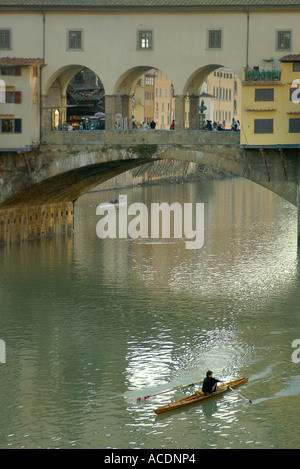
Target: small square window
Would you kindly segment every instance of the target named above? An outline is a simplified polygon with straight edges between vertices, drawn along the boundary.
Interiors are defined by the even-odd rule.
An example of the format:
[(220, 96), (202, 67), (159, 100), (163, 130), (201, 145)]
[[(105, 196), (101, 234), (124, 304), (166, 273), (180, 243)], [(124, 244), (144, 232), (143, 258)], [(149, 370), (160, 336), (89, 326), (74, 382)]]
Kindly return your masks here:
[(151, 31), (143, 31), (139, 30), (137, 33), (137, 49), (142, 50), (152, 50), (153, 48), (153, 32)]
[(75, 30), (73, 30), (71, 31), (72, 30), (68, 31), (68, 49), (71, 50), (82, 50), (82, 31), (80, 30), (73, 31)]
[(209, 30), (208, 33), (208, 48), (211, 49), (221, 49), (222, 45), (222, 30), (218, 30), (220, 29), (216, 30)]
[(300, 62), (293, 62), (293, 72), (299, 72), (300, 70)]
[(1, 29), (0, 32), (0, 49), (11, 49), (11, 31), (8, 29)]
[(291, 48), (291, 31), (289, 30), (285, 31), (277, 31), (277, 50), (290, 50)]
[(273, 119), (254, 119), (254, 133), (258, 134), (265, 133), (273, 133)]
[(274, 101), (274, 88), (258, 88), (260, 89), (255, 89), (255, 101)]
[(14, 121), (13, 119), (1, 119), (1, 133), (13, 133)]
[(289, 121), (289, 133), (300, 133), (300, 118), (290, 118)]

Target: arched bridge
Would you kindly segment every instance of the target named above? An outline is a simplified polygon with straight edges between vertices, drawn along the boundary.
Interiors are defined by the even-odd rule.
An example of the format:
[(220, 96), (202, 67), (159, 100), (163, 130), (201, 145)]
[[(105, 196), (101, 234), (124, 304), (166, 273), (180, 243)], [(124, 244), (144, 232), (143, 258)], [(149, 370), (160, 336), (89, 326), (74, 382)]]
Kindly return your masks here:
[(263, 186), (284, 198), (294, 205), (299, 207), (299, 168), (296, 150), (242, 150), (239, 143), (239, 132), (231, 132), (178, 130), (172, 131), (139, 130), (109, 131), (50, 132), (44, 134), (42, 144), (38, 149), (19, 154), (13, 153), (3, 153), (0, 157), (0, 169), (2, 176), (0, 180), (0, 244), (50, 235), (71, 232), (73, 225), (73, 203), (78, 197), (99, 184), (123, 172), (156, 160), (183, 160), (207, 165), (232, 174), (244, 177)]
[(190, 131), (123, 130), (125, 131), (105, 131), (51, 132), (44, 134), (43, 143), (39, 149), (17, 156), (8, 153), (2, 156), (2, 181), (0, 209), (36, 205), (75, 201), (78, 197), (97, 185), (123, 172), (149, 162), (162, 159), (171, 160), (184, 160), (207, 165), (225, 172), (244, 177), (269, 189), (297, 206), (298, 176), (298, 164), (296, 151), (283, 152), (278, 150), (251, 150), (244, 151), (239, 148), (239, 132)]

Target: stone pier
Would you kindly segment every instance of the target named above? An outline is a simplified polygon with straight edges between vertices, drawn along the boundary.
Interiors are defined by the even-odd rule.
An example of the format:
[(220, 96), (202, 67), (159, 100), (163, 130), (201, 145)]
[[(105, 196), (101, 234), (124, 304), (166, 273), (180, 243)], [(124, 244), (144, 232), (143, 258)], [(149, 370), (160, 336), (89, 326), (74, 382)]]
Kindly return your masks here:
[(57, 235), (71, 234), (73, 229), (73, 203), (70, 202), (47, 205), (20, 207), (0, 210), (0, 244), (8, 244), (21, 241), (40, 238)]

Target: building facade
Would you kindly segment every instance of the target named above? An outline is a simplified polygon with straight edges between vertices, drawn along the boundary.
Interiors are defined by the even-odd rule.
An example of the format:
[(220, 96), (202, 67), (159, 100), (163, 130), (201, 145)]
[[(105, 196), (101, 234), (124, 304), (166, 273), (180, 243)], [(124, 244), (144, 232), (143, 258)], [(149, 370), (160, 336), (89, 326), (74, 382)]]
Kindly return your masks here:
[[(17, 6), (10, 0), (0, 0), (0, 27), (1, 89), (5, 88), (12, 93), (20, 91), (23, 96), (18, 104), (18, 94), (6, 95), (17, 102), (0, 104), (1, 124), (1, 151), (30, 149), (40, 142), (43, 132), (50, 132), (53, 126), (53, 114), (67, 115), (67, 90), (72, 78), (84, 68), (93, 71), (102, 82), (105, 95), (106, 130), (115, 129), (116, 115), (120, 108), (123, 117), (131, 129), (132, 117), (132, 98), (137, 81), (146, 73), (154, 69), (163, 71), (161, 85), (158, 81), (160, 77), (155, 77), (154, 118), (157, 104), (160, 115), (157, 127), (167, 129), (175, 113), (176, 129), (197, 129), (201, 87), (205, 79), (213, 72), (225, 67), (241, 79), (243, 68), (263, 71), (280, 70), (280, 60), (284, 55), (297, 53), (300, 42), (300, 0), (280, 0), (280, 6), (276, 0), (224, 0), (209, 2), (205, 0), (152, 0), (148, 3), (144, 0), (115, 0), (111, 2), (104, 0), (54, 0), (47, 2), (36, 0), (18, 0)], [(228, 86), (215, 84), (215, 92), (222, 90), (219, 107), (214, 106), (215, 119), (229, 121), (229, 104)], [(173, 85), (173, 96), (165, 96), (165, 75)], [(21, 66), (22, 76), (7, 74), (7, 70), (14, 68), (14, 60), (17, 67)], [(148, 117), (143, 103), (143, 120)], [(258, 145), (263, 138), (256, 134)], [(186, 102), (189, 106), (187, 126)], [(164, 101), (168, 97), (169, 107)]]
[(207, 79), (208, 91), (209, 94), (215, 97), (214, 101), (213, 120), (218, 123), (224, 123), (225, 129), (230, 129), (231, 127), (232, 119), (241, 122), (241, 81), (235, 73), (225, 68), (219, 68), (210, 74)]
[(155, 70), (151, 70), (145, 74), (145, 110), (144, 115), (145, 113), (144, 120), (145, 124), (148, 125), (154, 120), (154, 110), (155, 104), (154, 106), (155, 86)]
[(30, 150), (31, 148), (39, 145), (40, 139), (40, 71), (41, 59), (32, 59), (0, 58), (0, 75), (1, 91), (0, 114), (0, 147), (7, 150), (12, 151)]
[(173, 119), (175, 119), (175, 109), (174, 88), (171, 80), (165, 73), (160, 70), (155, 69), (155, 83), (154, 106), (154, 114), (156, 125), (156, 129), (170, 129), (171, 124)]
[(300, 148), (300, 54), (289, 54), (281, 58), (281, 71), (265, 71), (249, 69), (244, 69), (243, 73), (242, 92), (242, 108), (241, 145), (246, 148), (252, 147), (275, 148), (273, 147), (286, 148)]

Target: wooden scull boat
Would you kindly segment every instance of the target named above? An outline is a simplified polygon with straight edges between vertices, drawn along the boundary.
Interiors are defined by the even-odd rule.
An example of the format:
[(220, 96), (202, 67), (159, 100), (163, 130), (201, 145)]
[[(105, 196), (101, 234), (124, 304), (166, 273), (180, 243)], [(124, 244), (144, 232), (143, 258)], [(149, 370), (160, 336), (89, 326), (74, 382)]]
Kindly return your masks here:
[(199, 402), (203, 401), (214, 396), (221, 394), (229, 390), (228, 386), (233, 387), (233, 388), (245, 383), (248, 381), (248, 377), (244, 377), (246, 378), (241, 378), (237, 380), (229, 382), (228, 383), (219, 385), (214, 393), (206, 395), (201, 391), (197, 391), (193, 394), (189, 396), (162, 406), (154, 410), (155, 414), (160, 414), (168, 411), (173, 410), (189, 405)]

